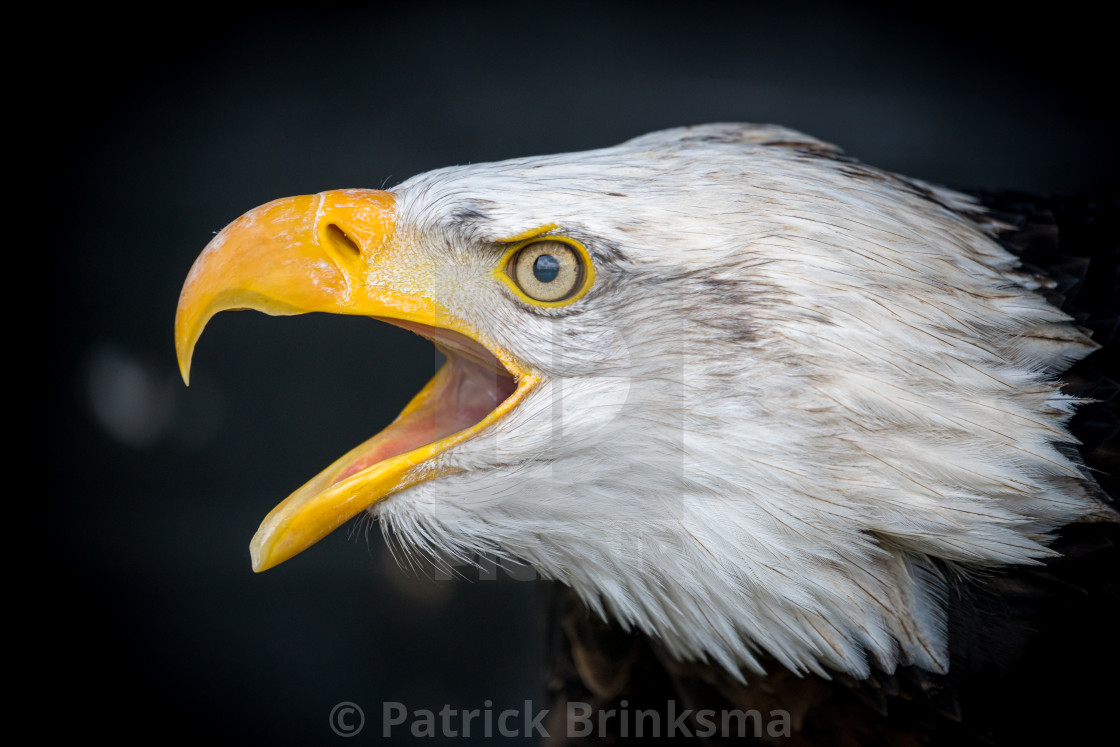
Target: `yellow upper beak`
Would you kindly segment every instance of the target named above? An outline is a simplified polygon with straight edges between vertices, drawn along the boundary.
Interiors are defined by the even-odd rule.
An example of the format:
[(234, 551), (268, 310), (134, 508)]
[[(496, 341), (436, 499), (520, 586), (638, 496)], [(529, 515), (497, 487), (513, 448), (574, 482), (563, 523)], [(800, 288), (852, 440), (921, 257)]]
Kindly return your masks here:
[(193, 348), (210, 318), (222, 310), (248, 308), (275, 315), (320, 311), (407, 319), (437, 326), (459, 327), (442, 306), (426, 296), (403, 294), (385, 286), (370, 285), (370, 279), (388, 274), (375, 272), (380, 266), (400, 272), (399, 253), (393, 243), (395, 202), (391, 193), (371, 190), (341, 190), (276, 200), (247, 212), (221, 231), (208, 245), (190, 270), (179, 300), (175, 325), (176, 348), (183, 380), (188, 381)]
[[(246, 213), (220, 232), (194, 263), (180, 296), (175, 323), (176, 350), (183, 379), (188, 381), (193, 348), (211, 316), (226, 309), (249, 308), (276, 315), (321, 311), (372, 316), (457, 333), (477, 341), (476, 331), (454, 316), (414, 279), (426, 276), (416, 256), (394, 241), (394, 195), (375, 190), (342, 190), (275, 200)], [(250, 545), (254, 571), (263, 571), (297, 554), (370, 505), (410, 485), (439, 475), (430, 469), (420, 475), (410, 468), (489, 425), (514, 405), (537, 380), (502, 353), (501, 361), (519, 382), (516, 392), (474, 427), (365, 466), (361, 454), (376, 454), (392, 436), (389, 428), (348, 453), (282, 502), (266, 517)], [(445, 373), (443, 369), (413, 399), (394, 423), (396, 433), (409, 429), (408, 417), (419, 418)]]

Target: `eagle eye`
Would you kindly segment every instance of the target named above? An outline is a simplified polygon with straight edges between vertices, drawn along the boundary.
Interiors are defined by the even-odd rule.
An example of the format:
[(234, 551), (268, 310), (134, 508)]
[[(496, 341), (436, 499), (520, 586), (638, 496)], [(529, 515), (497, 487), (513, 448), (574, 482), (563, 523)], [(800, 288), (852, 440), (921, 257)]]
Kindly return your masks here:
[(558, 240), (542, 240), (527, 244), (514, 253), (510, 260), (508, 273), (522, 292), (532, 300), (549, 303), (564, 301), (575, 294), (584, 287), (585, 257), (573, 246)]

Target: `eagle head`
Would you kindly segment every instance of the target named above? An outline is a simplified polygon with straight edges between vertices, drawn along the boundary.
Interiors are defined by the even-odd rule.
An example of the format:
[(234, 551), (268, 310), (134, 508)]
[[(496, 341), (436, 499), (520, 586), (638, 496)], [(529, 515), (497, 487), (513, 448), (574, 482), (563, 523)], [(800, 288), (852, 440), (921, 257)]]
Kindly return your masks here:
[(994, 238), (999, 225), (968, 197), (858, 164), (819, 140), (779, 127), (723, 124), (659, 131), (607, 149), (447, 168), (417, 176), (388, 191), (349, 189), (277, 200), (242, 215), (217, 235), (195, 263), (181, 293), (175, 342), (184, 379), (202, 327), (219, 310), (250, 307), (273, 315), (323, 311), (374, 317), (428, 337), (447, 361), (388, 427), (336, 461), (272, 510), (251, 542), (252, 567), (259, 572), (292, 557), (361, 511), (371, 513), (410, 550), (466, 560), (481, 551), (518, 559), (575, 590), (592, 610), (655, 637), (675, 658), (714, 661), (739, 678), (770, 657), (796, 672), (853, 674), (910, 663), (938, 672), (947, 668), (944, 588), (950, 576), (1045, 559), (1052, 530), (1096, 509), (1090, 481), (1070, 453), (1066, 422), (1076, 402), (1060, 390), (1060, 374), (1094, 346), (1036, 292), (1040, 286)]

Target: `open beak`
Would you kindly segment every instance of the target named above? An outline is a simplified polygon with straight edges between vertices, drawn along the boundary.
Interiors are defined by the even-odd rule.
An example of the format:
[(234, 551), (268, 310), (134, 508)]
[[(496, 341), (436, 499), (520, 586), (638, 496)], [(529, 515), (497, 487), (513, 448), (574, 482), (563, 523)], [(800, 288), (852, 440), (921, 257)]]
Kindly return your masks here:
[(222, 310), (248, 308), (278, 315), (323, 311), (375, 317), (429, 337), (447, 357), (447, 361), (387, 428), (347, 453), (273, 509), (262, 523), (250, 545), (253, 569), (258, 572), (279, 564), (318, 541), (347, 520), (381, 500), (412, 485), (451, 473), (456, 469), (431, 463), (432, 458), (489, 426), (516, 405), (539, 380), (506, 352), (488, 346), (470, 325), (450, 313), (424, 279), (432, 276), (417, 253), (395, 238), (395, 200), (390, 192), (354, 189), (274, 200), (246, 213), (220, 232), (196, 260), (182, 289), (175, 321), (176, 350), (183, 379), (188, 381), (194, 347), (209, 318)]

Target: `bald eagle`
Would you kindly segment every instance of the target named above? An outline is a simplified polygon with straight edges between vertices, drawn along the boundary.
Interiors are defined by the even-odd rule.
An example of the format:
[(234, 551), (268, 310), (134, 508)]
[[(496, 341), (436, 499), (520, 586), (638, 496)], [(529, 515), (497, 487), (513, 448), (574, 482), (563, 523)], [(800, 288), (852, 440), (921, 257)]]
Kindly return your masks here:
[[(1075, 636), (1086, 603), (1106, 593), (1110, 535), (1115, 536), (1116, 415), (1105, 400), (1115, 384), (1097, 349), (1115, 332), (1115, 245), (1102, 239), (1101, 224), (1116, 220), (1115, 202), (1057, 204), (1014, 195), (967, 195), (863, 165), (820, 140), (777, 126), (719, 124), (664, 130), (599, 150), (438, 169), (388, 190), (346, 189), (277, 200), (247, 212), (219, 233), (194, 263), (180, 297), (174, 337), (184, 380), (201, 330), (216, 312), (242, 307), (279, 315), (321, 311), (370, 316), (428, 337), (447, 361), (389, 426), (327, 467), (268, 514), (250, 545), (253, 570), (264, 571), (304, 550), (352, 517), (367, 511), (409, 551), (463, 560), (483, 551), (526, 562), (556, 585), (549, 600), (552, 703), (586, 702), (599, 711), (659, 702), (693, 707), (690, 734), (717, 742), (728, 734), (704, 729), (701, 704), (787, 713), (790, 729), (761, 738), (822, 744), (1006, 738), (1032, 726), (1015, 715), (1024, 672), (1054, 672), (1043, 634)], [(1113, 300), (1099, 303), (1080, 291), (1102, 279)], [(627, 734), (618, 716), (600, 740)]]

